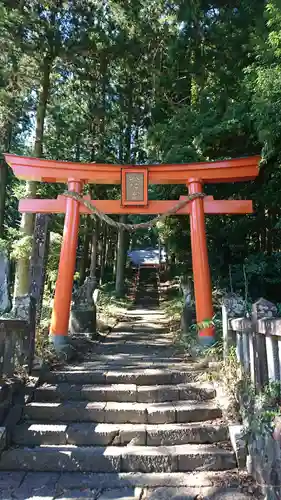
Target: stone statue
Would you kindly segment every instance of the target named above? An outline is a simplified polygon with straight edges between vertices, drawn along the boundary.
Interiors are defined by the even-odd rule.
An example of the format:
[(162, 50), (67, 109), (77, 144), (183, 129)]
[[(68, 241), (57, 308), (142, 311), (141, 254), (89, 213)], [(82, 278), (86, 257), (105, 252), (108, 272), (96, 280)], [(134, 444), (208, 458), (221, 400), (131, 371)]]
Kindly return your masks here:
[(96, 330), (96, 307), (98, 295), (97, 283), (96, 278), (87, 277), (82, 286), (78, 287), (73, 293), (73, 298), (70, 317), (70, 323), (69, 325), (70, 333), (75, 334), (87, 333), (94, 337)]
[(184, 299), (184, 304), (181, 319), (181, 326), (183, 333), (188, 334), (193, 321), (194, 317), (193, 303), (194, 305), (193, 296), (193, 286), (192, 281), (190, 277), (186, 277), (181, 279), (180, 287), (182, 291)]

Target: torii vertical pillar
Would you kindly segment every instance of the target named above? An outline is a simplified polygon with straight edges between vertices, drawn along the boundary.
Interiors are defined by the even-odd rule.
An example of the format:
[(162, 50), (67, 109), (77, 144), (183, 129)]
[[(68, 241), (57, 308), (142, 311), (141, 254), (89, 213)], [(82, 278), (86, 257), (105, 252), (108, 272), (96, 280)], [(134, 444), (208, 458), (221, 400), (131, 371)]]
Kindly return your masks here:
[[(72, 349), (68, 341), (68, 335), (69, 317), (72, 297), (73, 279), (75, 271), (76, 257), (80, 216), (80, 202), (67, 197), (62, 244), (59, 265), (51, 322), (50, 333), (50, 341), (52, 341), (57, 352), (63, 352), (68, 356)], [(68, 182), (68, 190), (73, 191), (77, 193), (81, 193), (84, 182), (70, 179)]]
[[(196, 312), (197, 324), (207, 320), (212, 320), (213, 316), (212, 293), (210, 270), (209, 266), (208, 257), (206, 233), (205, 221), (204, 204), (203, 198), (196, 198), (190, 202), (191, 206), (190, 219), (191, 243), (194, 282), (196, 305)], [(205, 346), (212, 345), (215, 340), (215, 331), (212, 325), (199, 331), (199, 340), (201, 345)], [(202, 180), (192, 178), (188, 180), (189, 194), (203, 193)]]

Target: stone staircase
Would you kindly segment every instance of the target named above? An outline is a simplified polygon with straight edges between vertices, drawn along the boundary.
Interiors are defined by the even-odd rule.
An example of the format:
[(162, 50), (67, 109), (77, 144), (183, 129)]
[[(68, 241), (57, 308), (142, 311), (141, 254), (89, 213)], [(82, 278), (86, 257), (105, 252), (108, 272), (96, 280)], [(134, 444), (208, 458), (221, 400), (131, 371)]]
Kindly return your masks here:
[(110, 476), (114, 484), (118, 475), (125, 485), (127, 477), (136, 477), (135, 484), (150, 485), (153, 477), (158, 485), (173, 484), (177, 486), (184, 472), (187, 483), (189, 475), (195, 472), (221, 471), (236, 468), (236, 460), (229, 441), (227, 426), (222, 417), (213, 386), (201, 380), (204, 369), (199, 363), (189, 362), (177, 353), (172, 343), (172, 336), (165, 327), (165, 319), (159, 308), (147, 308), (141, 303), (142, 308), (129, 310), (125, 319), (102, 343), (93, 343), (81, 361), (44, 374), (32, 401), (25, 405), (22, 419), (14, 429), (11, 447), (1, 454), (0, 469), (7, 471), (79, 472), (92, 473), (92, 482), (95, 475), (99, 484), (110, 482)]

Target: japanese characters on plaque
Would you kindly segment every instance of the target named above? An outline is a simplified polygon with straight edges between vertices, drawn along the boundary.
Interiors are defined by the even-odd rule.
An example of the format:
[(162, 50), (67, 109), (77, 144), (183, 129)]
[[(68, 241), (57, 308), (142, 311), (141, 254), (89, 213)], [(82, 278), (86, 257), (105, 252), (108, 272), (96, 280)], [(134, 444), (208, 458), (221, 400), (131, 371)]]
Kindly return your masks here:
[(131, 205), (140, 206), (146, 206), (148, 202), (148, 170), (145, 168), (138, 168), (128, 167), (122, 169), (122, 176), (121, 180), (122, 188), (122, 206), (133, 206)]

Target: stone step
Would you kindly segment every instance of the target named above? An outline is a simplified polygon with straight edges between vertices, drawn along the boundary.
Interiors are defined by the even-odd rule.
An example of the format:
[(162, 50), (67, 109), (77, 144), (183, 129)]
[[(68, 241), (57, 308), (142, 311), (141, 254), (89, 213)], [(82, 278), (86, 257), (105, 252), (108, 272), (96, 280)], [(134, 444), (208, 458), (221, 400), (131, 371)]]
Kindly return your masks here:
[(203, 369), (191, 363), (189, 370), (179, 369), (154, 368), (136, 369), (129, 368), (125, 370), (119, 369), (112, 370), (82, 369), (80, 364), (75, 370), (75, 366), (68, 370), (52, 371), (45, 373), (42, 379), (43, 382), (53, 383), (66, 382), (80, 384), (125, 384), (148, 385), (165, 385), (186, 383), (196, 381), (200, 372), (201, 374)]
[(89, 445), (99, 446), (116, 445), (123, 445), (133, 444), (139, 446), (167, 446), (194, 443), (195, 444), (210, 444), (225, 441), (229, 438), (227, 426), (221, 421), (204, 422), (185, 424), (162, 424), (158, 425), (144, 424), (122, 424), (90, 423), (86, 422), (66, 424), (64, 423), (54, 424), (44, 423), (40, 424), (32, 422), (17, 425), (13, 433), (13, 440), (14, 444), (28, 446), (43, 445), (65, 445), (67, 444), (84, 446)]
[(143, 355), (147, 361), (155, 362), (155, 360), (161, 362), (171, 363), (171, 358), (174, 363), (183, 362), (182, 356), (178, 354), (177, 350), (172, 346), (157, 346), (157, 352), (155, 352), (155, 345), (153, 342), (153, 337), (157, 342), (159, 339), (159, 332), (157, 329), (157, 335), (154, 334), (146, 335), (147, 344), (139, 342), (141, 337), (137, 334), (134, 339), (134, 343), (128, 343), (127, 342), (118, 343), (116, 339), (114, 342), (111, 337), (102, 343), (95, 343), (93, 358), (101, 357), (105, 357), (106, 359), (110, 359), (119, 354), (126, 359), (129, 355), (136, 359), (140, 359)]
[(31, 448), (12, 448), (2, 453), (0, 461), (0, 470), (54, 471), (106, 472), (141, 472), (145, 473), (162, 472), (185, 472), (202, 470), (211, 471), (231, 469), (236, 467), (234, 452), (211, 445), (189, 445), (152, 447), (148, 446), (106, 447), (79, 447), (67, 445), (69, 446), (43, 446)]
[(177, 423), (183, 423), (216, 419), (221, 418), (222, 413), (214, 401), (210, 400), (205, 402), (191, 401), (178, 401), (167, 403), (158, 403), (152, 404), (138, 403), (98, 402), (78, 401), (48, 402), (31, 402), (24, 407), (24, 417), (30, 420), (65, 422), (74, 422), (89, 421), (99, 423), (148, 423), (152, 424)]
[[(219, 492), (221, 487), (232, 485), (239, 488), (239, 480), (236, 469), (222, 471), (214, 471), (210, 472), (206, 471), (186, 473), (177, 472), (167, 473), (104, 473), (63, 472), (56, 474), (49, 472), (44, 473), (40, 472), (16, 472), (10, 474), (7, 472), (0, 473), (0, 484), (6, 486), (9, 494), (14, 481), (17, 485), (21, 483), (26, 487), (30, 485), (41, 492), (41, 488), (42, 484), (47, 486), (49, 494), (53, 485), (56, 486), (55, 490), (60, 494), (65, 490), (76, 490), (83, 491), (88, 488), (95, 489), (122, 489), (128, 487), (179, 487), (186, 486), (190, 488), (210, 487), (214, 486), (216, 489), (219, 484)], [(41, 500), (47, 500), (43, 492)], [(196, 494), (190, 497), (195, 500)], [(11, 496), (7, 495), (7, 499), (11, 500)], [(172, 498), (166, 496), (164, 500)], [(71, 496), (65, 498), (77, 498)], [(25, 496), (29, 498), (30, 494)]]
[[(177, 377), (177, 373), (193, 372), (187, 376), (190, 378), (194, 373), (194, 377), (190, 381), (196, 380), (195, 375), (201, 373), (203, 369), (196, 369), (198, 368), (191, 369), (190, 365), (182, 362), (174, 363), (175, 362), (158, 361), (158, 362), (146, 360), (144, 356), (137, 358), (133, 358), (128, 356), (128, 360), (126, 362), (122, 359), (118, 359), (118, 353), (113, 360), (109, 361), (103, 358), (99, 358), (95, 361), (91, 361), (91, 367), (84, 366), (82, 371), (87, 373), (90, 371), (97, 375), (99, 371), (103, 373), (105, 382), (106, 382), (108, 377), (107, 372), (118, 372), (118, 376), (124, 377), (127, 373), (131, 376), (134, 374), (138, 375), (145, 374), (150, 374), (150, 370), (158, 371), (157, 377), (162, 374), (162, 379), (164, 374), (172, 380), (171, 374), (175, 372)], [(67, 372), (72, 371), (66, 369), (63, 371)], [(80, 373), (81, 369), (75, 373)], [(146, 385), (145, 383), (137, 385)], [(111, 373), (109, 373), (109, 377), (111, 377)], [(160, 382), (161, 384), (167, 382)]]
[(105, 401), (150, 403), (165, 402), (183, 400), (207, 400), (215, 397), (216, 393), (212, 384), (203, 383), (192, 383), (173, 385), (160, 385), (138, 386), (135, 384), (119, 384), (97, 385), (88, 385), (63, 383), (55, 384), (44, 384), (36, 389), (34, 396), (35, 401), (53, 401), (55, 402), (67, 399), (72, 400)]

